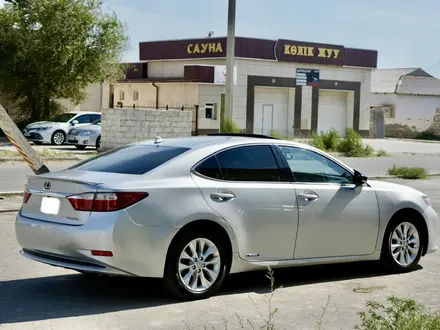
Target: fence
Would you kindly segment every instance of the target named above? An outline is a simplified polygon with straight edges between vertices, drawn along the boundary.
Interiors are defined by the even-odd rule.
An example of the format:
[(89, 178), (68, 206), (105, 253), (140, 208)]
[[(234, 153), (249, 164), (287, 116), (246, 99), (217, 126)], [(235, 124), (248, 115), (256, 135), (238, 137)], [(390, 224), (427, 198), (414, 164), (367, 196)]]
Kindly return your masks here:
[[(199, 106), (195, 105), (191, 107), (186, 106), (176, 107), (172, 107), (168, 105), (166, 105), (162, 107), (150, 107), (133, 104), (132, 107), (133, 109), (158, 110), (166, 111), (169, 110), (179, 110), (183, 111), (185, 110), (187, 111), (192, 110), (192, 133), (190, 133), (194, 136), (197, 136), (199, 131), (198, 124)], [(123, 105), (122, 101), (117, 103), (117, 108), (125, 108), (127, 107)]]

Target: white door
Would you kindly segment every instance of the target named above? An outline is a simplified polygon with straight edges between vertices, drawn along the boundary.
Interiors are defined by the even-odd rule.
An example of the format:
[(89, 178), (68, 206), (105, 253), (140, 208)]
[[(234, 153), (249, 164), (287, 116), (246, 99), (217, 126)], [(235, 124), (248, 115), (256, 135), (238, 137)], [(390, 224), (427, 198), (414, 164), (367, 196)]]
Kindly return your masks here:
[[(283, 136), (287, 136), (288, 128), (288, 100), (289, 94), (287, 88), (261, 87), (255, 87), (254, 119), (254, 132), (261, 134), (269, 134), (270, 130), (274, 130)], [(266, 123), (263, 127), (269, 127), (268, 115), (265, 110), (270, 104), (272, 107), (271, 128), (268, 130), (263, 129), (262, 120), (266, 118)], [(269, 113), (271, 110), (267, 110)], [(265, 114), (268, 117), (264, 117)]]
[(262, 108), (262, 134), (269, 135), (270, 135), (271, 132), (273, 128), (273, 105), (263, 105)]
[(318, 132), (321, 133), (321, 131), (326, 132), (333, 128), (337, 130), (341, 135), (341, 136), (345, 136), (345, 130), (347, 126), (347, 92), (335, 91), (320, 90), (319, 94), (318, 117)]

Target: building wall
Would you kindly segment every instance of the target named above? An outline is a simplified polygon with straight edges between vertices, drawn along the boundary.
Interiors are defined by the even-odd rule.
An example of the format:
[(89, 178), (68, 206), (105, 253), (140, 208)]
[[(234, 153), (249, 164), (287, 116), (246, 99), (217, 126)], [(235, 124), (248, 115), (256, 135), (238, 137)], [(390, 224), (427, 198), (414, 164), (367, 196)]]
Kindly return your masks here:
[(162, 138), (169, 137), (182, 137), (191, 136), (192, 124), (192, 111), (171, 110), (167, 111), (155, 110), (147, 110), (126, 108), (105, 109), (102, 114), (102, 122), (101, 141), (102, 149), (106, 150), (122, 146), (134, 142), (152, 139), (159, 134)]
[[(296, 68), (311, 68), (320, 70), (320, 80), (334, 80), (356, 82), (361, 82), (360, 113), (360, 130), (369, 130), (369, 108), (370, 102), (371, 74), (371, 69), (351, 68), (333, 66), (315, 65), (306, 65), (299, 63), (289, 63), (270, 61), (239, 59), (235, 61), (238, 68), (238, 79), (234, 97), (234, 112), (233, 119), (241, 128), (245, 128), (246, 116), (247, 84), (247, 76), (252, 75), (267, 76), (296, 78)], [(301, 128), (306, 127), (310, 130), (311, 111), (311, 87), (303, 87), (302, 107), (301, 116)]]
[[(371, 69), (365, 68), (345, 67), (324, 65), (306, 64), (268, 60), (257, 60), (237, 58), (235, 62), (237, 69), (237, 82), (234, 88), (234, 102), (233, 121), (242, 129), (246, 129), (247, 87), (248, 76), (262, 76), (296, 78), (296, 68), (307, 68), (320, 69), (320, 80), (357, 82), (361, 83), (359, 130), (369, 131), (369, 115), (371, 79)], [(218, 129), (220, 125), (219, 118), (215, 120), (204, 120), (204, 104), (211, 101), (217, 104), (219, 112), (221, 95), (224, 90), (224, 85), (199, 84), (197, 100), (193, 100), (193, 93), (180, 94), (176, 91), (170, 94), (162, 93), (163, 99), (159, 102), (173, 102), (177, 99), (181, 102), (199, 104), (199, 129)], [(184, 65), (196, 64), (205, 65), (225, 65), (225, 59), (199, 59), (195, 60), (159, 61), (150, 61), (148, 67), (148, 78), (172, 78), (183, 77), (184, 71)], [(301, 130), (311, 130), (312, 87), (302, 87)], [(288, 112), (287, 135), (293, 134), (295, 88), (288, 95)], [(353, 108), (347, 109), (347, 126), (353, 126)], [(150, 92), (146, 93), (150, 99), (155, 100), (153, 94), (154, 90), (150, 88)], [(115, 92), (115, 105), (119, 94)], [(129, 106), (128, 96), (129, 92), (125, 97)], [(162, 91), (170, 87), (161, 87)], [(187, 83), (178, 83), (182, 86)], [(155, 105), (150, 102), (148, 106)], [(164, 86), (170, 83), (163, 83)]]
[(402, 95), (398, 94), (396, 100), (396, 118), (398, 119), (409, 118), (432, 119), (436, 112), (437, 108), (440, 108), (440, 96), (429, 96), (407, 95)]
[[(198, 106), (199, 104), (198, 124), (198, 128), (201, 130), (202, 134), (204, 130), (209, 131), (218, 131), (220, 128), (220, 120), (221, 98), (221, 94), (225, 92), (225, 88), (224, 85), (200, 84), (199, 87), (199, 99)], [(215, 104), (216, 108), (216, 115), (215, 119), (205, 119), (205, 103), (211, 103)]]
[(81, 104), (77, 105), (66, 99), (59, 99), (58, 102), (68, 111), (101, 111), (102, 108), (108, 108), (110, 99), (109, 98), (109, 84), (92, 84), (88, 86), (86, 93), (87, 93), (86, 99)]
[[(302, 102), (301, 109), (302, 107), (301, 126), (301, 130), (309, 130), (311, 129), (312, 107), (312, 87), (310, 86), (304, 86), (306, 87), (302, 87)], [(294, 118), (289, 118), (291, 123), (293, 122)]]
[[(86, 93), (87, 95), (85, 101), (78, 105), (73, 104), (72, 102), (66, 99), (58, 99), (57, 102), (67, 111), (101, 111), (102, 108), (108, 108), (110, 99), (109, 96), (109, 85), (105, 84), (92, 84), (88, 86)], [(16, 120), (20, 120), (20, 112), (16, 104), (0, 94), (0, 102), (3, 106), (8, 112), (12, 119)]]
[(161, 61), (148, 61), (148, 77), (155, 77), (174, 78), (180, 78), (184, 76), (184, 66), (187, 65), (201, 64), (212, 65), (225, 65), (225, 59), (205, 59), (201, 60), (183, 60)]
[[(116, 108), (118, 102), (122, 102), (123, 107), (133, 107), (133, 103), (136, 107), (149, 108), (155, 108), (156, 104), (156, 87), (154, 87), (152, 83), (120, 83), (114, 85), (114, 103)], [(199, 85), (192, 83), (156, 83), (159, 89), (159, 108), (165, 108), (167, 105), (172, 108), (189, 107), (193, 107), (198, 104), (199, 94)], [(134, 98), (135, 92), (139, 99)]]
[[(386, 126), (385, 133), (387, 137), (394, 137), (411, 138), (426, 130), (430, 130), (438, 109), (440, 109), (440, 96), (418, 95), (384, 94), (372, 94), (373, 105), (393, 105), (393, 110), (391, 114), (385, 114), (385, 124)], [(434, 133), (438, 131), (433, 128)]]

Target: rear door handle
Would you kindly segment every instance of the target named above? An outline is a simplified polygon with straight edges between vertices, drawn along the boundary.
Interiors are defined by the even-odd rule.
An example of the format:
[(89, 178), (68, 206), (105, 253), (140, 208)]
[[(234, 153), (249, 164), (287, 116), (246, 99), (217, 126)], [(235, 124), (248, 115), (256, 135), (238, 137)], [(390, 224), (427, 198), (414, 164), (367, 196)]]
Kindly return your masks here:
[(232, 193), (220, 192), (216, 192), (218, 193), (211, 193), (210, 196), (213, 201), (222, 202), (228, 201), (233, 199), (234, 197), (235, 199), (235, 195)]
[(320, 197), (316, 194), (312, 193), (305, 193), (298, 195), (299, 198), (304, 200), (307, 201), (313, 201), (318, 199)]

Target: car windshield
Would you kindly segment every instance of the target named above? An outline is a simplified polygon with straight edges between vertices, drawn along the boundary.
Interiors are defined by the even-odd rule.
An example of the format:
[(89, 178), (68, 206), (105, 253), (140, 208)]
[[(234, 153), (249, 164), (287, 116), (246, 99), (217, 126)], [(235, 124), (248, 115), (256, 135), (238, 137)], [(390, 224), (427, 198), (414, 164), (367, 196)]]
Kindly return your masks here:
[(67, 122), (75, 116), (77, 115), (74, 113), (64, 113), (56, 116), (51, 119), (52, 122)]
[(101, 119), (99, 119), (95, 121), (91, 124), (96, 125), (100, 125), (101, 123)]

